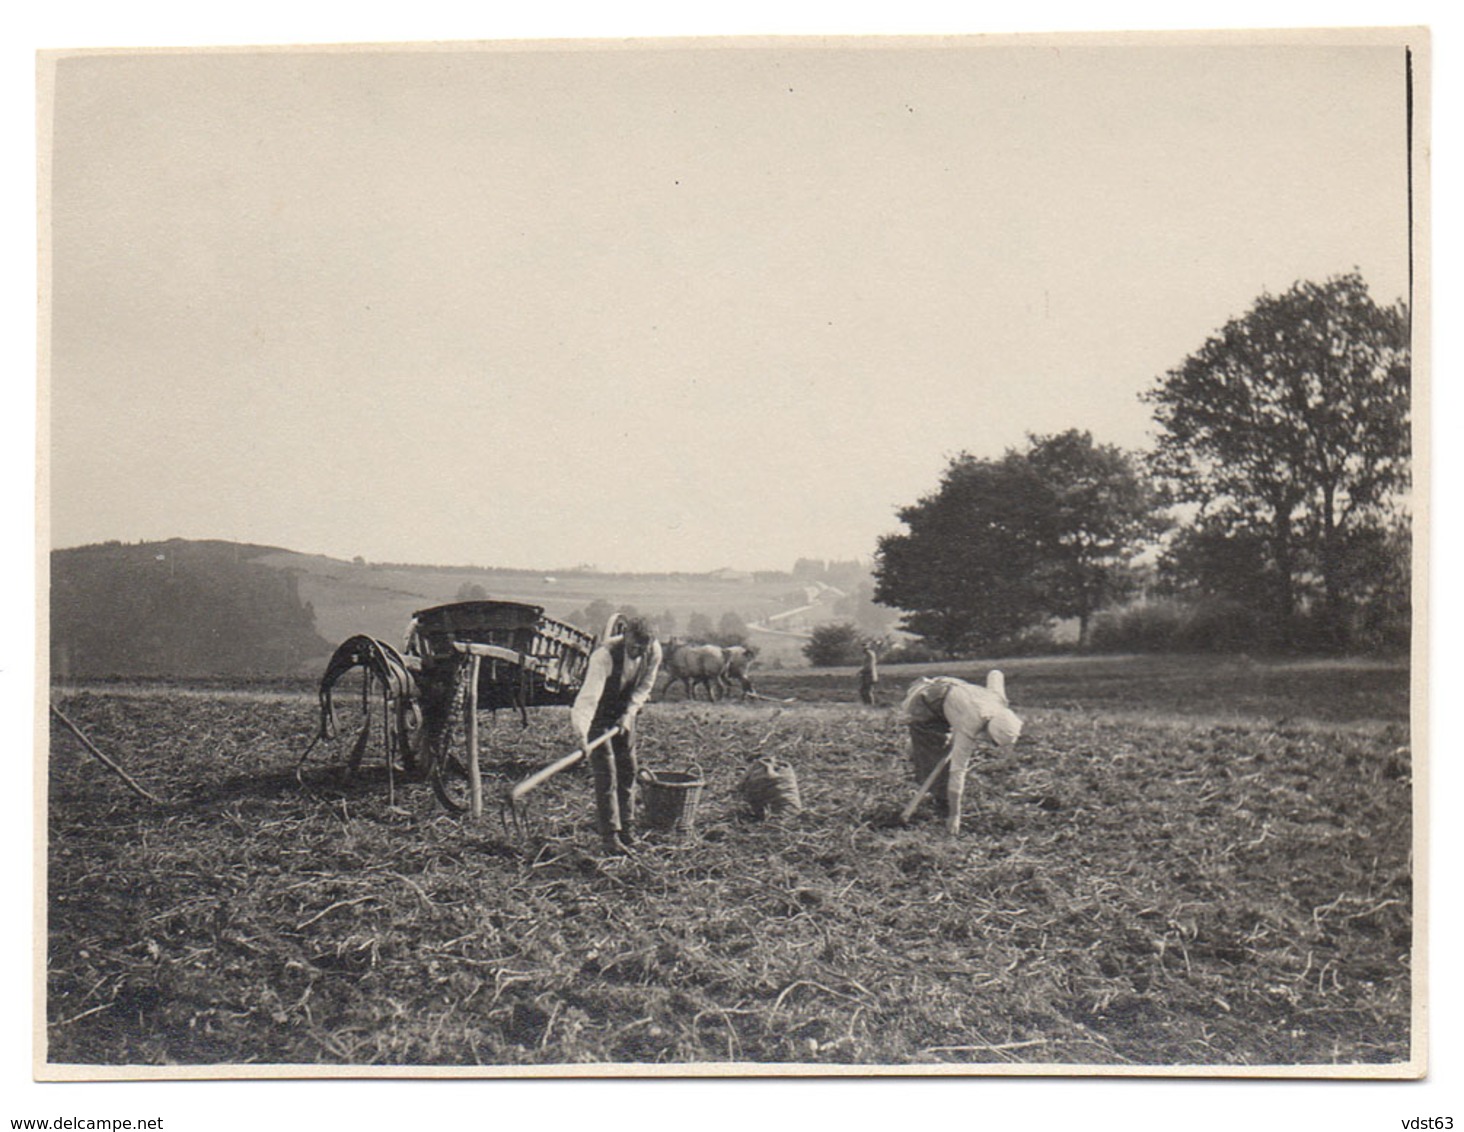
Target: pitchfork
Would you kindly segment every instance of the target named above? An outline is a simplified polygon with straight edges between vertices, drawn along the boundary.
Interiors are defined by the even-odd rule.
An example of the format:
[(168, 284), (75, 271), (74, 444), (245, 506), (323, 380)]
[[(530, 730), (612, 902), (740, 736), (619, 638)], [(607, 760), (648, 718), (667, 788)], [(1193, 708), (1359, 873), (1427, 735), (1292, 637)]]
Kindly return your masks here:
[(615, 725), (584, 746), (575, 750), (524, 779), (507, 791), (500, 804), (500, 817), (506, 833), (516, 839), (523, 838), (525, 815), (519, 805), (528, 793), (555, 775), (579, 762), (595, 749), (622, 732), (622, 728)]
[(953, 753), (953, 748), (947, 750), (921, 785), (918, 791), (914, 797), (901, 813), (900, 820), (902, 824), (908, 824), (920, 803), (932, 789), (941, 772), (947, 769), (951, 761)]

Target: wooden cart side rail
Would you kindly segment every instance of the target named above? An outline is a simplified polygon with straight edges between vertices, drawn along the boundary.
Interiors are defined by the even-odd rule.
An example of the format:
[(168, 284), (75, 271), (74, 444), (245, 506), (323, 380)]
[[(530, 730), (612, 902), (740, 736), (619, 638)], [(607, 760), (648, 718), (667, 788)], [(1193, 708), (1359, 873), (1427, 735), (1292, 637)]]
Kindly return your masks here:
[(520, 666), (534, 672), (543, 666), (540, 658), (505, 647), (496, 645), (456, 640), (451, 643), (455, 651), (467, 655), (497, 660)]
[[(576, 652), (564, 651), (557, 655), (536, 656), (503, 646), (470, 641), (453, 641), (452, 646), (457, 654), (473, 659), (478, 666), (484, 661), (489, 662), (488, 679), (494, 686), (526, 689), (525, 678), (552, 695), (577, 690), (582, 682), (588, 659)], [(531, 701), (518, 699), (519, 707), (526, 708)]]
[(545, 618), (541, 621), (530, 644), (531, 653), (549, 668), (549, 677), (564, 686), (577, 686), (582, 682), (595, 641), (592, 636), (572, 626)]
[(544, 658), (546, 662), (552, 664), (560, 685), (577, 688), (582, 684), (588, 670), (589, 660), (595, 644), (594, 638), (569, 629), (573, 636), (552, 637), (542, 636), (536, 639), (536, 652), (539, 645), (544, 645)]
[(535, 645), (554, 649), (567, 647), (588, 654), (593, 647), (595, 639), (592, 635), (567, 624), (547, 619), (540, 621), (537, 631)]

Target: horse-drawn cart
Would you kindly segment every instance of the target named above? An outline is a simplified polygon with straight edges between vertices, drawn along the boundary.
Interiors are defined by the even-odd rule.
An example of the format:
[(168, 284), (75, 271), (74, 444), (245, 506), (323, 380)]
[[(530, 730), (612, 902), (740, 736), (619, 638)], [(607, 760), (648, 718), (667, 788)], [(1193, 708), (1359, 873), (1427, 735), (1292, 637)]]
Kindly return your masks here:
[[(337, 682), (352, 669), (362, 668), (362, 726), (347, 763), (352, 772), (360, 765), (374, 729), (382, 737), (388, 768), (428, 778), (441, 803), (452, 811), (482, 814), (482, 793), (479, 775), (479, 710), (516, 710), (527, 727), (530, 707), (571, 704), (582, 685), (596, 638), (572, 626), (546, 617), (541, 607), (509, 601), (467, 601), (433, 607), (413, 614), (402, 650), (368, 636), (351, 637), (335, 651), (320, 682), (321, 738), (333, 739), (338, 731), (333, 695)], [(607, 637), (619, 630), (621, 618), (616, 614), (605, 629)], [(381, 706), (380, 723), (373, 728), (372, 717), (378, 692)]]

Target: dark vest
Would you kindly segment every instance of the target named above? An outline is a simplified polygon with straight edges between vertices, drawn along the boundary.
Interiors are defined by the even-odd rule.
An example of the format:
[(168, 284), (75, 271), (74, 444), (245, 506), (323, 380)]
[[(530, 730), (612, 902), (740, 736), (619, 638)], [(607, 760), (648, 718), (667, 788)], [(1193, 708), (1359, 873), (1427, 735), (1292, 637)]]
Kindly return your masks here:
[(612, 726), (628, 708), (638, 680), (648, 662), (648, 651), (633, 667), (630, 681), (626, 682), (626, 657), (623, 642), (607, 646), (611, 656), (612, 669), (598, 703), (594, 718), (595, 725)]

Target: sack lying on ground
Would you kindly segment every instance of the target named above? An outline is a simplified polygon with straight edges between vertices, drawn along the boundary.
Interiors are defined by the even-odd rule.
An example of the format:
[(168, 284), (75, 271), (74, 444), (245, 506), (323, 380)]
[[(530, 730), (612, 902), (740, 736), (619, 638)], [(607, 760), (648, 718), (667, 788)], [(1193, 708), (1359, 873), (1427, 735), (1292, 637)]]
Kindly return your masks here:
[(753, 762), (746, 771), (738, 787), (738, 794), (760, 819), (768, 814), (797, 813), (803, 809), (796, 773), (792, 765), (773, 756), (765, 756)]

